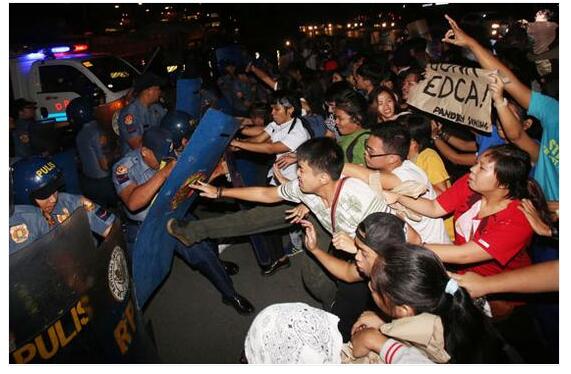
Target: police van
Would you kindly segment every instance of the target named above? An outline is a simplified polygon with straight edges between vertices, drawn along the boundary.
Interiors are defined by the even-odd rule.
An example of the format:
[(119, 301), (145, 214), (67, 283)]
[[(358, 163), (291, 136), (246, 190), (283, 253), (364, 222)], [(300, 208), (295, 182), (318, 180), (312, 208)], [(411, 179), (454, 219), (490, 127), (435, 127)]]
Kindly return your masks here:
[(125, 97), (132, 85), (133, 79), (140, 74), (137, 69), (123, 59), (107, 54), (91, 53), (87, 44), (72, 44), (44, 48), (28, 53), (24, 53), (10, 57), (10, 89), (11, 99), (24, 98), (38, 103), (36, 117), (38, 121), (58, 124), (67, 122), (66, 107), (71, 100), (80, 96), (91, 96), (97, 105), (96, 116), (101, 122), (110, 125), (113, 113), (125, 105)]

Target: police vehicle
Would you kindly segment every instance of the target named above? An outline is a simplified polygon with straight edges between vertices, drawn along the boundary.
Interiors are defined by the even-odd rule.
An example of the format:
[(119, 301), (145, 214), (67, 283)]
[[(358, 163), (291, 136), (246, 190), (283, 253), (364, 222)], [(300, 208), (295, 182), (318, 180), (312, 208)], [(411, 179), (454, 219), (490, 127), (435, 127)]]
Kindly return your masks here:
[(25, 98), (37, 103), (37, 109), (36, 118), (41, 122), (62, 124), (67, 122), (66, 107), (71, 100), (80, 96), (92, 96), (99, 105), (96, 111), (96, 115), (104, 124), (110, 124), (113, 113), (125, 105), (125, 97), (131, 86), (134, 78), (140, 74), (138, 70), (126, 61), (120, 58), (107, 54), (91, 53), (87, 44), (71, 44), (65, 45), (52, 46), (21, 54), (10, 56), (10, 93), (12, 99)]

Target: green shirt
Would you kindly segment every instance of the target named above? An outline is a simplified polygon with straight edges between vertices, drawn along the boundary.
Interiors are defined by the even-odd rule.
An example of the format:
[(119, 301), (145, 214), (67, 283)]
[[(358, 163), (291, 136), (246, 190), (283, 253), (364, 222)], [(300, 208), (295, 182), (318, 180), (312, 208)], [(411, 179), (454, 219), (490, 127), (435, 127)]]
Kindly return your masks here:
[(369, 134), (370, 130), (362, 129), (348, 135), (342, 135), (338, 141), (338, 143), (344, 151), (345, 158), (345, 162), (348, 162), (361, 165), (365, 165), (365, 158), (364, 154), (365, 150), (365, 145), (368, 135), (362, 135), (365, 134)]

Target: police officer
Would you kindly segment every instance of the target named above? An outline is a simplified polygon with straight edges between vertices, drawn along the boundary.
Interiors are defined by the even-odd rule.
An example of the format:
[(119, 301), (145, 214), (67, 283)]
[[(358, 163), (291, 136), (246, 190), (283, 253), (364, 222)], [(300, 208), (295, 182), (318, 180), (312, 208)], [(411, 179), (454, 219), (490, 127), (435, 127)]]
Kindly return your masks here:
[[(164, 128), (154, 127), (146, 131), (143, 136), (141, 148), (129, 152), (118, 162), (113, 167), (113, 181), (119, 197), (126, 207), (127, 223), (127, 239), (128, 245), (131, 250), (136, 238), (138, 231), (148, 212), (151, 202), (170, 174), (176, 162), (174, 158), (174, 147), (170, 132)], [(223, 302), (232, 305), (239, 313), (246, 314), (253, 312), (253, 307), (248, 300), (237, 293), (228, 274), (234, 275), (238, 270), (237, 265), (230, 263), (222, 263), (218, 257), (216, 245), (211, 242), (204, 241), (190, 247), (178, 245), (175, 249), (188, 263), (204, 274), (223, 295)], [(166, 162), (165, 167), (160, 167), (162, 162)]]
[(166, 113), (166, 110), (158, 103), (161, 92), (161, 87), (164, 83), (163, 79), (153, 73), (147, 72), (136, 79), (133, 88), (133, 93), (136, 97), (131, 103), (121, 110), (118, 117), (118, 124), (121, 149), (121, 154), (125, 155), (128, 151), (140, 148), (144, 131), (151, 127), (159, 125), (162, 118)]
[(82, 173), (80, 177), (82, 190), (85, 195), (99, 204), (106, 207), (116, 206), (117, 202), (117, 198), (111, 177), (110, 169), (112, 161), (112, 155), (108, 136), (103, 131), (94, 117), (93, 103), (88, 97), (80, 97), (72, 100), (66, 108), (67, 117), (70, 124), (77, 128), (79, 131), (76, 138), (76, 145), (82, 167)]
[(175, 151), (178, 157), (181, 154), (191, 137), (196, 127), (196, 121), (188, 113), (181, 111), (170, 111), (161, 119), (160, 127), (166, 129), (170, 132), (172, 138)]
[(27, 157), (32, 155), (32, 151), (30, 139), (31, 128), (35, 122), (35, 117), (36, 103), (22, 98), (21, 98), (14, 101), (13, 108), (14, 108), (13, 113), (16, 117), (15, 122), (15, 126), (12, 132), (12, 139), (14, 146), (14, 157)]
[[(115, 219), (114, 215), (90, 200), (80, 195), (75, 195), (57, 191), (63, 187), (63, 175), (55, 163), (49, 159), (42, 157), (32, 157), (17, 161), (13, 166), (14, 192), (14, 204), (32, 205), (38, 207), (42, 217), (49, 229), (64, 222), (77, 208), (83, 206), (86, 210), (90, 226), (92, 231), (103, 237), (107, 236)], [(13, 236), (11, 231), (11, 240), (20, 241), (26, 236), (26, 230), (22, 230)], [(32, 231), (28, 226), (28, 234)]]

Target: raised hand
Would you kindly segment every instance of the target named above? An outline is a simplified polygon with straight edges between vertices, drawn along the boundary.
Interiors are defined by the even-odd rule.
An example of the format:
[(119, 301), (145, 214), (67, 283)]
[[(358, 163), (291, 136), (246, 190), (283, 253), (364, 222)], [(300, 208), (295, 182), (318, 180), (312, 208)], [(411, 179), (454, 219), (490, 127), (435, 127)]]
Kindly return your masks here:
[(198, 181), (189, 186), (192, 188), (201, 191), (199, 196), (206, 197), (212, 199), (216, 199), (218, 194), (217, 195), (218, 190), (217, 187), (211, 185), (207, 183), (200, 181)]
[(311, 222), (310, 222), (306, 220), (301, 220), (300, 223), (303, 228), (304, 228), (305, 232), (304, 242), (305, 246), (308, 251), (313, 252), (319, 249), (317, 245), (317, 241), (315, 229)]
[(357, 247), (355, 246), (354, 239), (350, 237), (347, 233), (343, 232), (335, 232), (332, 238), (332, 242), (335, 248), (353, 254), (357, 253)]
[(458, 25), (455, 20), (445, 14), (445, 18), (446, 18), (451, 28), (446, 32), (445, 36), (442, 41), (450, 44), (462, 47), (468, 47), (475, 40), (464, 32)]
[(299, 204), (294, 208), (287, 210), (286, 211), (287, 214), (285, 218), (290, 221), (290, 223), (298, 224), (296, 223), (298, 223), (306, 217), (309, 212), (309, 208), (303, 204)]

